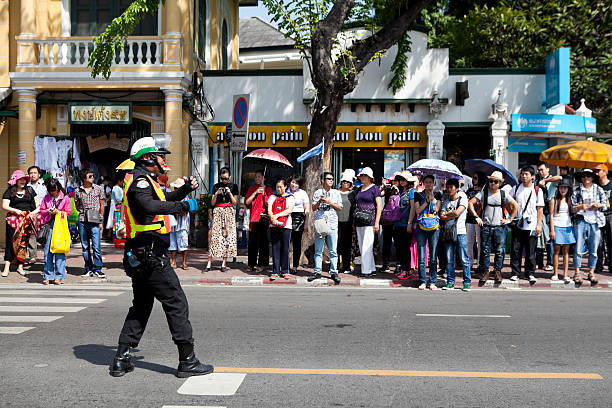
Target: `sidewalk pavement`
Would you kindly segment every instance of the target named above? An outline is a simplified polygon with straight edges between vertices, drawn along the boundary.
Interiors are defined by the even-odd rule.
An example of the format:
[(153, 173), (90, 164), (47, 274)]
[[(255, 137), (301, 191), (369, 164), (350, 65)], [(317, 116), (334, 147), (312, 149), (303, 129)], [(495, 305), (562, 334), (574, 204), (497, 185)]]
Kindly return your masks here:
[[(186, 269), (181, 268), (181, 255), (177, 256), (178, 266), (175, 270), (182, 283), (223, 286), (232, 285), (238, 286), (293, 285), (313, 287), (334, 286), (333, 280), (327, 278), (328, 274), (324, 271), (323, 278), (307, 283), (307, 278), (312, 275), (313, 269), (309, 267), (300, 267), (296, 274), (287, 279), (280, 278), (272, 281), (264, 274), (253, 274), (247, 267), (246, 249), (240, 249), (236, 262), (228, 262), (229, 269), (225, 272), (220, 270), (221, 261), (215, 261), (210, 271), (202, 274), (207, 258), (207, 249), (189, 249)], [(103, 272), (108, 276), (104, 279), (81, 276), (84, 272), (80, 248), (77, 244), (67, 256), (67, 276), (64, 282), (68, 284), (116, 283), (127, 284), (131, 283), (131, 279), (125, 275), (122, 264), (123, 251), (107, 244), (102, 249), (104, 266)], [(550, 281), (552, 271), (536, 270), (537, 283), (533, 284), (523, 279), (515, 282), (510, 280), (509, 256), (506, 256), (505, 265), (502, 272), (505, 278), (500, 285), (494, 284), (493, 280), (489, 280), (486, 285), (479, 287), (478, 276), (472, 276), (472, 289), (499, 288), (511, 289), (528, 288), (581, 289), (612, 288), (612, 274), (606, 271), (602, 274), (595, 274), (599, 281), (596, 286), (585, 280), (582, 285), (577, 285), (572, 282), (567, 284), (562, 281)], [(356, 273), (340, 275), (342, 280), (339, 286), (364, 287), (394, 287), (417, 288), (419, 279), (400, 280), (391, 273), (378, 273), (374, 278), (359, 278)], [(24, 283), (42, 284), (42, 250), (37, 253), (40, 260), (34, 264), (25, 267), (26, 275), (21, 277), (12, 266), (8, 277), (0, 277), (0, 283)], [(457, 269), (456, 288), (462, 287), (462, 273)], [(437, 286), (445, 286), (446, 280), (439, 276)], [(570, 267), (569, 276), (574, 276)]]

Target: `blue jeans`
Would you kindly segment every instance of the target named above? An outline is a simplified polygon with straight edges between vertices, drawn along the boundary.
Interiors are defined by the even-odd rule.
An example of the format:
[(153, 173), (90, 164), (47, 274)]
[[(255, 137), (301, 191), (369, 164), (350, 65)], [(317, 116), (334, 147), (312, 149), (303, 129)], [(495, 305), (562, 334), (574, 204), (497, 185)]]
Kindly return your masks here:
[(435, 284), (437, 281), (437, 248), (439, 235), (440, 233), (439, 228), (432, 231), (425, 231), (416, 226), (416, 238), (418, 253), (418, 265), (419, 279), (420, 283), (425, 284), (427, 283), (425, 264), (425, 260), (427, 252), (427, 244), (429, 244), (429, 278), (430, 284)]
[(463, 284), (471, 284), (471, 276), (470, 272), (471, 266), (467, 251), (467, 238), (466, 234), (457, 234), (457, 242), (450, 242), (442, 243), (442, 246), (445, 252), (447, 265), (446, 263), (447, 283), (450, 284), (455, 284), (455, 254), (457, 249), (461, 258), (461, 262), (463, 273)]
[(495, 256), (494, 261), (494, 270), (502, 270), (505, 253), (507, 229), (506, 226), (492, 226), (482, 225), (480, 234), (481, 236), (480, 267), (483, 271), (489, 271), (490, 265), (490, 255), (492, 248)]
[(314, 240), (315, 249), (314, 260), (315, 265), (314, 272), (320, 274), (322, 269), (322, 257), (324, 246), (324, 244), (327, 244), (330, 256), (330, 274), (337, 274), (338, 270), (337, 266), (338, 262), (337, 246), (338, 234), (338, 229), (332, 229), (329, 235), (320, 238), (316, 233)]
[(597, 251), (600, 239), (600, 230), (597, 224), (593, 224), (589, 223), (584, 220), (578, 220), (574, 225), (574, 231), (576, 239), (574, 258), (574, 264), (575, 268), (580, 268), (582, 265), (582, 256), (585, 251), (585, 243), (587, 244), (589, 253), (588, 264), (589, 269), (595, 269), (597, 262)]
[[(103, 266), (101, 253), (100, 228), (99, 224), (94, 224), (82, 222), (78, 222), (78, 227), (82, 249), (86, 272), (100, 272)], [(93, 252), (93, 262), (92, 259), (92, 250)], [(91, 241), (91, 247), (90, 244), (90, 239)]]
[(43, 280), (61, 280), (65, 279), (66, 275), (66, 269), (65, 254), (55, 253), (50, 253), (50, 247), (52, 238), (53, 226), (53, 220), (51, 226), (44, 250), (44, 259)]

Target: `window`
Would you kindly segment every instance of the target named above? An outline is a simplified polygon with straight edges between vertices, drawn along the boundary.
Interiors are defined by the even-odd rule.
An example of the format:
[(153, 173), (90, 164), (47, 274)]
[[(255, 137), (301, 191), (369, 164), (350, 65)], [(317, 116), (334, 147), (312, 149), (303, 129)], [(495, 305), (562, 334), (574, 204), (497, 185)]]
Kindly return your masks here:
[(221, 70), (228, 70), (228, 50), (229, 36), (227, 22), (224, 18), (222, 25), (222, 31), (221, 54), (221, 59), (222, 57), (221, 66)]
[(206, 48), (206, 0), (194, 0), (194, 48), (199, 58), (204, 61), (206, 58), (205, 54)]
[[(122, 14), (132, 2), (132, 0), (71, 0), (71, 36), (95, 36), (101, 34), (113, 19)], [(151, 35), (158, 35), (158, 11), (153, 15), (147, 15), (135, 29), (132, 35), (138, 36)]]

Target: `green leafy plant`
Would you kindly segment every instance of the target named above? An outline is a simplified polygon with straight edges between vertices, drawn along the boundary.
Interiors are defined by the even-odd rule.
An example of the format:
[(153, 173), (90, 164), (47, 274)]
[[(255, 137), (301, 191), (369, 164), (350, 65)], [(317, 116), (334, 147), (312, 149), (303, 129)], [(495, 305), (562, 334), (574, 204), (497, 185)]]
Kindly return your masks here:
[(211, 207), (212, 194), (203, 194), (198, 200), (198, 210), (197, 214), (199, 223), (206, 224), (208, 221), (208, 211)]

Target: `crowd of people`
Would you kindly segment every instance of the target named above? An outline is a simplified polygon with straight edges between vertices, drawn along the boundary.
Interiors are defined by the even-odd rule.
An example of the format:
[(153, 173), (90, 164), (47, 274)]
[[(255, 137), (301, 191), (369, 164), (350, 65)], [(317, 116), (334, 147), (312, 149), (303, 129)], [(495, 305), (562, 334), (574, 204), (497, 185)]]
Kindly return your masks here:
[[(371, 168), (345, 169), (338, 183), (331, 172), (322, 173), (320, 186), (310, 197), (304, 189), (304, 181), (300, 175), (274, 180), (274, 189), (267, 185), (263, 171), (256, 171), (254, 183), (243, 198), (248, 214), (248, 267), (252, 273), (265, 273), (273, 280), (296, 274), (304, 258), (302, 243), (305, 234), (310, 234), (314, 243), (314, 271), (307, 281), (322, 279), (323, 259), (329, 259), (329, 277), (338, 285), (342, 273), (355, 273), (356, 259), (360, 259), (359, 276), (366, 277), (393, 270), (399, 280), (418, 278), (420, 289), (436, 290), (438, 276), (442, 275), (446, 282), (444, 290), (455, 289), (456, 268), (462, 271), (462, 290), (471, 290), (473, 272), (478, 275), (480, 285), (491, 278), (498, 284), (502, 282), (502, 271), (509, 238), (510, 279), (516, 282), (520, 277), (536, 283), (536, 268), (552, 274), (550, 279), (581, 284), (585, 278), (581, 272), (583, 256), (588, 254), (586, 279), (597, 284), (596, 276), (612, 258), (612, 211), (609, 200), (612, 187), (605, 164), (572, 174), (565, 167), (554, 177), (545, 163), (520, 168), (517, 185), (506, 184), (502, 171), (476, 172), (471, 178), (442, 180), (432, 174), (414, 175), (404, 169), (377, 185)], [(8, 275), (11, 264), (16, 264), (18, 273), (24, 275), (23, 265), (36, 261), (37, 241), (44, 247), (43, 284), (61, 284), (66, 276), (65, 255), (49, 251), (54, 219), (63, 213), (67, 218), (72, 212), (71, 195), (78, 215), (77, 227), (80, 238), (84, 263), (84, 276), (104, 278), (100, 239), (105, 224), (113, 236), (120, 227), (123, 193), (121, 178), (112, 187), (93, 183), (93, 171), (86, 169), (81, 172), (82, 185), (71, 192), (66, 192), (58, 180), (49, 177), (43, 185), (38, 167), (32, 165), (27, 175), (19, 170), (15, 171), (3, 196), (3, 209), (7, 211), (4, 277)], [(238, 187), (232, 183), (230, 169), (222, 168), (219, 174), (219, 182), (213, 186), (208, 259), (203, 272), (210, 271), (214, 260), (221, 260), (221, 270), (228, 270), (227, 262), (237, 256), (237, 232), (235, 210), (239, 200)], [(182, 269), (187, 268), (189, 213), (175, 214), (170, 233), (171, 265), (177, 268), (177, 253), (182, 255)], [(185, 181), (180, 177), (167, 188), (179, 189)], [(383, 266), (377, 270), (375, 258), (379, 254)], [(573, 258), (574, 273), (570, 273), (570, 253)], [(49, 226), (42, 240), (38, 232)], [(271, 247), (272, 267), (268, 264)]]

